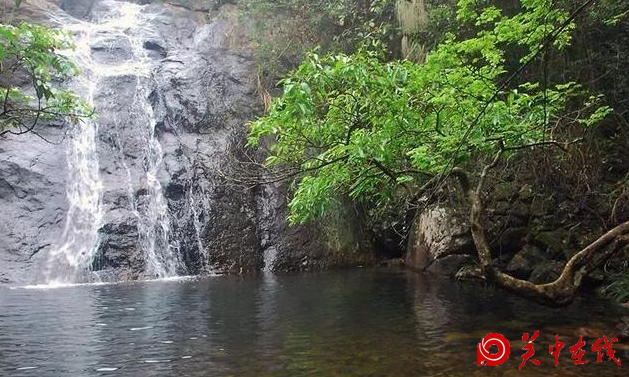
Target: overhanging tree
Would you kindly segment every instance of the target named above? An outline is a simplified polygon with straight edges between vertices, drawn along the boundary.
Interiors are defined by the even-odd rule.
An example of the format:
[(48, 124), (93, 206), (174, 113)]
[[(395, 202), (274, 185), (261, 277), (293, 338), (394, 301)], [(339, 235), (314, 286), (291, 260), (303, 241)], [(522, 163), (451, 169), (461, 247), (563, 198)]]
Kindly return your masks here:
[(18, 135), (30, 132), (37, 133), (35, 127), (43, 121), (62, 119), (76, 123), (82, 118), (90, 117), (94, 110), (73, 91), (59, 89), (57, 84), (79, 73), (76, 65), (67, 57), (59, 53), (60, 50), (72, 48), (72, 44), (68, 36), (62, 31), (28, 23), (22, 23), (16, 26), (0, 24), (0, 136), (11, 134)]
[[(383, 204), (402, 189), (408, 201), (415, 202), (430, 189), (449, 183), (448, 177), (457, 176), (470, 206), (471, 231), (479, 256), (481, 273), (486, 280), (528, 296), (561, 304), (569, 302), (585, 276), (599, 263), (629, 245), (629, 222), (618, 226), (570, 259), (560, 277), (550, 284), (538, 285), (506, 275), (493, 267), (483, 224), (483, 186), (488, 174), (503, 158), (529, 148), (546, 147), (565, 149), (580, 138), (563, 139), (561, 129), (578, 126), (585, 131), (606, 116), (612, 109), (601, 105), (602, 97), (590, 95), (575, 82), (549, 84), (545, 82), (521, 81), (520, 74), (546, 50), (563, 48), (569, 44), (574, 18), (593, 1), (586, 1), (571, 12), (558, 7), (550, 0), (522, 0), (520, 11), (510, 16), (494, 5), (478, 9), (476, 1), (460, 0), (458, 4), (458, 20), (473, 32), (472, 37), (462, 38), (451, 34), (429, 54), (423, 64), (406, 61), (384, 62), (378, 44), (367, 45), (352, 55), (308, 55), (302, 64), (282, 82), (284, 94), (273, 102), (269, 114), (252, 123), (249, 144), (254, 146), (264, 137), (273, 136), (268, 165), (281, 168), (283, 178), (292, 178), (295, 189), (290, 204), (290, 223), (301, 223), (321, 216), (332, 204), (340, 192), (357, 199)], [(465, 167), (472, 161), (490, 159), (477, 178), (473, 189)]]

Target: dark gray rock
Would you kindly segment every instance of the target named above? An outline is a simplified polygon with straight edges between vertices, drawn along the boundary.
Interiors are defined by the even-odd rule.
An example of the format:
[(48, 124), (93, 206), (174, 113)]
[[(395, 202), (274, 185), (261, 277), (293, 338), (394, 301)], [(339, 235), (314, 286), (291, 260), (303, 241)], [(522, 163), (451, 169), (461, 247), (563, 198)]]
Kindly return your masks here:
[[(37, 273), (38, 266), (36, 262), (43, 259), (63, 229), (67, 203), (65, 189), (65, 181), (67, 174), (65, 167), (66, 159), (64, 148), (65, 142), (60, 146), (50, 144), (33, 134), (0, 138), (0, 206), (0, 278), (6, 281), (26, 281), (30, 275)], [(37, 129), (41, 135), (56, 141), (62, 140), (58, 129), (43, 125)]]
[(71, 15), (77, 18), (81, 19), (85, 19), (89, 17), (96, 1), (97, 0), (59, 0), (59, 7), (66, 12)]
[(425, 272), (433, 275), (445, 277), (453, 277), (464, 267), (473, 265), (475, 259), (470, 255), (448, 255), (443, 257), (442, 257), (435, 260), (430, 264), (426, 267)]
[(549, 283), (557, 279), (560, 275), (565, 264), (558, 261), (545, 261), (547, 262), (540, 263), (535, 266), (530, 275), (529, 280), (533, 283), (538, 284), (542, 284)]
[(526, 245), (524, 248), (515, 254), (506, 267), (506, 272), (517, 278), (524, 279), (528, 279), (534, 269), (540, 262), (544, 262), (546, 259), (542, 251), (537, 247), (530, 245)]
[(167, 56), (167, 52), (166, 48), (161, 45), (159, 41), (154, 41), (148, 40), (143, 43), (143, 47), (147, 50), (153, 53), (162, 58), (164, 58)]

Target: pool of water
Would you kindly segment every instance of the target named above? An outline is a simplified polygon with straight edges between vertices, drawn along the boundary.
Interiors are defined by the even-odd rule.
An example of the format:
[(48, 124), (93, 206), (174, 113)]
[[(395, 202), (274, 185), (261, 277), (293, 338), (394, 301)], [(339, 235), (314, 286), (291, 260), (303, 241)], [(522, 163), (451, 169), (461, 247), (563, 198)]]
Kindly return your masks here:
[[(596, 354), (591, 351), (592, 338), (606, 332), (610, 337), (614, 325), (626, 312), (603, 301), (581, 300), (567, 308), (550, 309), (492, 289), (444, 281), (431, 281), (412, 273), (388, 270), (353, 270), (311, 274), (249, 277), (228, 276), (170, 281), (46, 288), (0, 288), (0, 376), (236, 376), (240, 377), (347, 376), (519, 376), (523, 375), (628, 376), (629, 354), (621, 350), (615, 352), (623, 366), (607, 361), (596, 363)], [(476, 344), (489, 332), (501, 332), (511, 343), (511, 358), (498, 368), (476, 366)], [(528, 363), (519, 371), (523, 332), (541, 331), (534, 347), (541, 366)], [(584, 359), (591, 363), (580, 367), (574, 366), (567, 348), (577, 342), (580, 332), (588, 339)], [(555, 341), (555, 333), (566, 342), (556, 369), (547, 348)]]

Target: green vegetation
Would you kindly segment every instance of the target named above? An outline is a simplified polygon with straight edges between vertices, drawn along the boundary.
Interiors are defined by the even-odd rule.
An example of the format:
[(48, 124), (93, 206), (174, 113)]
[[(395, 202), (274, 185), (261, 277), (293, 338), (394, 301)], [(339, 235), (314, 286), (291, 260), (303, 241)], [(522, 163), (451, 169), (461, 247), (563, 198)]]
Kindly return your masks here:
[(611, 278), (611, 282), (603, 289), (602, 293), (607, 297), (615, 301), (622, 303), (629, 302), (629, 274), (625, 273), (616, 275)]
[[(251, 146), (267, 135), (276, 137), (267, 164), (298, 164), (303, 172), (296, 182), (296, 192), (290, 203), (292, 223), (315, 219), (327, 210), (338, 193), (346, 193), (355, 198), (379, 202), (393, 197), (398, 187), (403, 187), (410, 198), (416, 198), (426, 184), (446, 175), (456, 166), (465, 165), (468, 161), (491, 155), (502, 149), (510, 153), (533, 144), (560, 144), (568, 141), (552, 139), (559, 127), (567, 127), (571, 124), (592, 125), (609, 113), (609, 107), (599, 105), (601, 97), (588, 95), (577, 83), (567, 82), (545, 87), (540, 81), (517, 82), (508, 65), (518, 50), (520, 67), (526, 66), (546, 48), (549, 40), (557, 50), (569, 44), (573, 24), (568, 21), (568, 12), (554, 8), (552, 1), (524, 1), (522, 12), (509, 17), (493, 6), (478, 11), (471, 6), (476, 2), (459, 1), (458, 19), (463, 23), (474, 22), (479, 29), (473, 37), (463, 38), (451, 34), (429, 54), (423, 64), (406, 61), (386, 61), (378, 43), (362, 47), (352, 55), (328, 55), (308, 54), (303, 63), (282, 82), (283, 95), (273, 102), (270, 113), (251, 125)], [(581, 104), (577, 115), (567, 119), (567, 102), (577, 100)]]
[(71, 48), (72, 45), (67, 35), (61, 31), (27, 23), (21, 23), (16, 26), (0, 24), (0, 82), (0, 135), (12, 134), (17, 135), (35, 131), (35, 127), (42, 121), (62, 119), (76, 123), (82, 118), (91, 116), (93, 110), (73, 91), (57, 89), (58, 83), (78, 73), (78, 69), (70, 59), (58, 53), (59, 50)]
[[(265, 163), (281, 177), (292, 181), (289, 222), (297, 224), (317, 219), (333, 207), (340, 196), (348, 196), (375, 209), (392, 207), (392, 203), (405, 203), (397, 218), (407, 218), (438, 192), (453, 182), (449, 177), (456, 177), (469, 207), (471, 231), (479, 258), (478, 277), (524, 295), (558, 304), (570, 302), (588, 274), (603, 262), (625, 249), (629, 243), (629, 222), (612, 214), (614, 228), (569, 258), (558, 279), (548, 284), (536, 284), (501, 273), (492, 263), (492, 256), (483, 221), (485, 184), (490, 171), (511, 161), (520, 161), (533, 149), (545, 149), (556, 162), (573, 149), (572, 145), (601, 133), (593, 127), (609, 121), (611, 113), (627, 122), (623, 112), (615, 112), (610, 105), (623, 103), (616, 98), (627, 88), (597, 88), (598, 77), (587, 77), (571, 55), (588, 50), (584, 45), (593, 34), (584, 37), (579, 25), (617, 35), (629, 13), (626, 7), (610, 4), (594, 9), (590, 0), (580, 2), (543, 0), (489, 1), (459, 0), (454, 8), (426, 1), (426, 9), (433, 14), (424, 19), (425, 28), (404, 26), (405, 16), (397, 14), (403, 31), (402, 50), (414, 44), (428, 50), (424, 55), (403, 53), (408, 59), (392, 59), (388, 46), (378, 39), (368, 40), (351, 53), (316, 51), (308, 53), (302, 63), (280, 82), (283, 93), (271, 103), (269, 113), (251, 124), (249, 146), (270, 140), (270, 154)], [(586, 62), (590, 67), (609, 64), (610, 59), (605, 49), (595, 49)], [(589, 144), (610, 145), (617, 136), (617, 128), (607, 128), (607, 136)], [(618, 49), (618, 56), (625, 51), (617, 38), (610, 38)], [(435, 25), (446, 25), (450, 30), (431, 30)], [(598, 93), (612, 94), (613, 101)], [(620, 159), (606, 150), (611, 159)], [(572, 47), (574, 35), (580, 36)]]

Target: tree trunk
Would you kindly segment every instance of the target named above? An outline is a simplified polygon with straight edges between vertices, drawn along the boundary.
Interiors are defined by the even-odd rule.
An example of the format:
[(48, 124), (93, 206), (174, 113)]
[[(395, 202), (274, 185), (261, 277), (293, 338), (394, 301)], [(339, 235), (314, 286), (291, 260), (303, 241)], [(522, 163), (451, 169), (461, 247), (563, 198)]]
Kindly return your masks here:
[(470, 226), (473, 239), (479, 257), (481, 274), (488, 282), (496, 284), (500, 287), (543, 303), (554, 305), (567, 305), (573, 300), (585, 277), (611, 257), (625, 248), (629, 246), (629, 221), (621, 224), (612, 229), (573, 256), (565, 265), (561, 274), (555, 281), (545, 284), (535, 284), (529, 281), (515, 278), (496, 269), (492, 264), (491, 254), (482, 220), (484, 208), (480, 194), (488, 171), (496, 165), (499, 155), (497, 156), (493, 163), (485, 167), (481, 175), (477, 188), (473, 189), (470, 185), (467, 173), (459, 168), (455, 168), (451, 174), (457, 177), (462, 188), (465, 196), (470, 205)]

